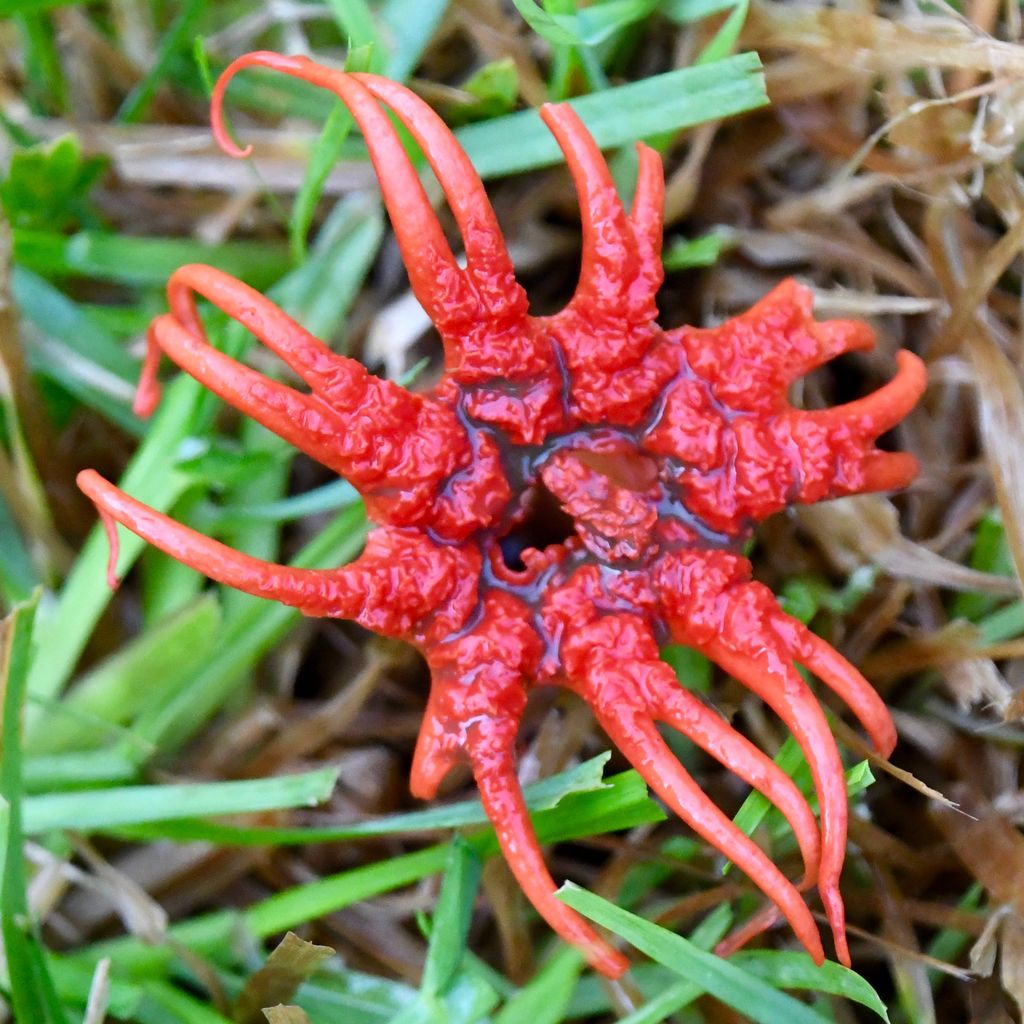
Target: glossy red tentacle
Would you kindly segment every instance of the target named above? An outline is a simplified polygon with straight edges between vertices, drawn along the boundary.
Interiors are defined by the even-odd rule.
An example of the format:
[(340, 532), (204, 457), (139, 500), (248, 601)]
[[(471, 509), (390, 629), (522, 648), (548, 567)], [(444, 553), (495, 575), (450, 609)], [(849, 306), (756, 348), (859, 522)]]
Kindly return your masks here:
[(555, 897), (556, 886), (547, 868), (531, 823), (516, 773), (510, 744), (502, 737), (497, 741), (479, 736), (481, 726), (472, 726), (466, 742), (474, 775), (485, 811), (493, 824), (506, 861), (530, 902), (552, 928), (568, 942), (576, 946), (592, 966), (610, 978), (617, 978), (627, 970), (629, 960), (599, 937), (586, 921)]
[(567, 103), (541, 107), (541, 116), (561, 148), (578, 193), (583, 234), (583, 254), (578, 286), (570, 306), (591, 317), (603, 314), (620, 318), (632, 314), (625, 304), (628, 286), (635, 278), (639, 269), (639, 253), (633, 230), (618, 194), (608, 166), (596, 143), (575, 111)]
[[(136, 408), (148, 413), (160, 395), (156, 376), (161, 351), (214, 392), (326, 466), (345, 476), (365, 494), (379, 520), (403, 525), (422, 517), (425, 498), (436, 497), (443, 481), (470, 462), (470, 446), (464, 430), (451, 410), (430, 398), (412, 394), (392, 382), (373, 376), (357, 361), (337, 355), (278, 308), (240, 281), (206, 267), (195, 265), (180, 268), (169, 281), (168, 294), (172, 314), (157, 319), (151, 327)], [(196, 311), (195, 294), (203, 296), (250, 331), (289, 366), (314, 390), (310, 396), (265, 377), (210, 346)], [(444, 531), (460, 530), (459, 510), (453, 510), (448, 522), (438, 525)], [(475, 489), (495, 486), (481, 479)], [(462, 529), (480, 525), (471, 519)]]
[(839, 890), (839, 880), (845, 856), (847, 809), (845, 778), (841, 759), (833, 737), (822, 712), (810, 690), (787, 660), (790, 655), (778, 644), (762, 646), (763, 641), (751, 639), (751, 646), (759, 650), (761, 656), (737, 652), (727, 638), (724, 642), (711, 642), (702, 647), (703, 652), (757, 695), (777, 714), (796, 739), (808, 763), (818, 798), (821, 818), (822, 849), (818, 880), (818, 886), (832, 932), (838, 959), (848, 967), (850, 962), (845, 933), (845, 912)]
[(374, 397), (378, 403), (387, 400), (396, 405), (408, 405), (409, 393), (394, 384), (374, 378), (357, 360), (338, 355), (273, 303), (251, 287), (212, 267), (194, 264), (181, 267), (170, 278), (167, 289), (170, 306), (179, 322), (188, 330), (190, 326), (185, 311), (195, 309), (194, 296), (200, 295), (248, 330), (297, 374), (310, 388), (340, 411), (347, 406), (364, 401), (372, 383), (383, 393)]
[(854, 493), (866, 493), (899, 490), (907, 487), (917, 476), (920, 471), (920, 462), (910, 453), (877, 451), (869, 454), (860, 462), (860, 486), (855, 489), (851, 487), (845, 488), (840, 485), (834, 485), (835, 496)]
[(848, 431), (861, 438), (875, 438), (903, 420), (920, 398), (927, 384), (927, 374), (924, 364), (920, 358), (904, 349), (896, 354), (897, 374), (883, 386), (861, 398), (843, 405), (800, 414), (831, 430)]
[(652, 148), (642, 143), (637, 143), (638, 162), (637, 181), (629, 218), (637, 244), (640, 267), (636, 286), (641, 292), (634, 301), (637, 306), (646, 301), (650, 306), (650, 318), (657, 316), (654, 298), (664, 279), (664, 265), (661, 257), (663, 236), (665, 184), (664, 169), (660, 155)]
[(518, 283), (500, 228), (479, 176), (469, 159), (441, 118), (420, 97), (392, 81), (377, 75), (357, 73), (352, 76), (395, 112), (423, 150), (441, 185), (459, 227), (466, 253), (468, 275), (487, 313), (499, 328), (508, 320), (520, 322), (526, 318), (528, 304), (525, 292)]
[(346, 429), (346, 421), (318, 397), (306, 395), (270, 379), (229, 357), (184, 328), (176, 318), (168, 314), (156, 319), (150, 327), (148, 345), (150, 351), (162, 350), (180, 367), (218, 396), (329, 468), (344, 476), (349, 467), (340, 440)]
[(821, 842), (814, 814), (793, 781), (766, 755), (690, 692), (676, 683), (669, 668), (661, 662), (651, 664), (646, 686), (651, 698), (651, 710), (654, 717), (677, 730), (759, 792), (780, 810), (792, 829), (803, 859), (805, 875), (798, 888), (815, 884), (820, 862)]
[(829, 644), (793, 619), (799, 640), (796, 659), (825, 683), (848, 705), (863, 726), (880, 756), (888, 758), (895, 747), (897, 740), (895, 725), (886, 704), (864, 676)]
[[(780, 798), (780, 806), (789, 810), (805, 859), (805, 884), (812, 884), (818, 872), (820, 848), (813, 816), (793, 784), (775, 767), (764, 769), (768, 759), (723, 722), (715, 719), (676, 683), (670, 668), (660, 660), (651, 630), (639, 617), (622, 614), (597, 616), (575, 629), (568, 625), (561, 652), (569, 684), (589, 703), (602, 727), (636, 769), (685, 822), (712, 845), (730, 857), (779, 906), (813, 957), (824, 959), (820, 939), (808, 909), (798, 891), (761, 850), (704, 793), (663, 742), (654, 724), (655, 717), (669, 721), (715, 756), (729, 759), (730, 767), (754, 785)], [(568, 607), (557, 614), (573, 614)]]
[[(168, 301), (174, 318), (187, 333), (205, 343), (206, 335), (196, 309), (195, 296), (200, 295), (243, 326), (279, 357), (321, 397), (328, 401), (338, 412), (364, 403), (373, 389), (374, 404), (379, 408), (409, 407), (409, 393), (395, 384), (373, 377), (358, 361), (338, 355), (255, 289), (213, 267), (199, 264), (182, 266), (172, 274), (167, 287)], [(158, 340), (151, 333), (135, 410), (141, 415), (150, 415), (159, 398), (159, 387), (156, 377), (161, 350)]]
[(333, 92), (344, 102), (362, 131), (379, 181), (414, 293), (442, 334), (483, 313), (468, 287), (464, 272), (459, 268), (417, 174), (394, 127), (370, 92), (350, 74), (320, 66), (302, 56), (284, 56), (269, 52), (255, 52), (236, 59), (219, 78), (213, 98), (212, 115), (214, 134), (221, 146), (231, 155), (246, 156), (251, 149), (241, 150), (231, 142), (223, 123), (223, 96), (230, 78), (246, 67), (262, 66), (299, 78)]
[(585, 693), (601, 726), (638, 772), (680, 818), (711, 845), (726, 855), (779, 906), (802, 943), (817, 963), (823, 962), (824, 954), (814, 921), (798, 890), (781, 872), (760, 848), (747, 836), (709, 799), (664, 743), (645, 710), (636, 708), (617, 689), (613, 697), (602, 693), (606, 684), (599, 670), (594, 671), (600, 678), (587, 681)]
[(92, 470), (84, 470), (77, 477), (78, 486), (94, 504), (104, 521), (110, 543), (107, 580), (113, 588), (117, 585), (118, 546), (115, 523), (120, 523), (152, 545), (219, 582), (256, 596), (272, 599), (297, 608), (310, 616), (355, 617), (365, 599), (351, 570), (323, 570), (301, 569), (266, 562), (238, 552), (179, 523), (132, 498)]

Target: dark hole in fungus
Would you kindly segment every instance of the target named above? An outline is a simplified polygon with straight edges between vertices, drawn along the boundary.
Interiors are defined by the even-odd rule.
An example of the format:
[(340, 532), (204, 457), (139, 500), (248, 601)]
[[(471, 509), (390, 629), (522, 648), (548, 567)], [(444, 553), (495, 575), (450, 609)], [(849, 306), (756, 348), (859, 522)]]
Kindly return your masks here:
[(530, 547), (541, 550), (550, 545), (563, 543), (575, 534), (573, 520), (562, 508), (558, 500), (542, 485), (538, 485), (530, 497), (526, 517), (507, 534), (500, 539), (500, 546), (505, 566), (512, 571), (522, 571), (525, 567), (521, 557), (522, 552)]

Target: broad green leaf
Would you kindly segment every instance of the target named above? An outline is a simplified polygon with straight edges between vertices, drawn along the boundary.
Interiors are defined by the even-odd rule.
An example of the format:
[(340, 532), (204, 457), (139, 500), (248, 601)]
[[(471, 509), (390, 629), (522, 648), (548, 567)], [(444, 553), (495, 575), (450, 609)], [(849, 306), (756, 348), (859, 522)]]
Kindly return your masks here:
[(519, 77), (515, 63), (509, 58), (490, 62), (482, 67), (460, 86), (460, 91), (466, 94), (468, 98), (453, 104), (446, 116), (447, 123), (453, 127), (475, 121), (487, 120), (507, 114), (515, 108), (519, 92)]
[(90, 219), (85, 206), (88, 191), (101, 174), (105, 161), (99, 157), (83, 158), (78, 138), (73, 135), (64, 135), (51, 142), (12, 152), (3, 180), (0, 184), (0, 204), (12, 227), (52, 231), (63, 231), (84, 219)]

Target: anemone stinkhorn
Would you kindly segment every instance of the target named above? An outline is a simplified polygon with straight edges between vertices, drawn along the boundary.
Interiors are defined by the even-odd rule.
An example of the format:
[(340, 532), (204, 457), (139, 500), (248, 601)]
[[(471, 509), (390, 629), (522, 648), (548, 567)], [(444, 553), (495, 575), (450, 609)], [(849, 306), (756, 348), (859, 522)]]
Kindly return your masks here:
[[(375, 523), (362, 556), (343, 569), (303, 570), (259, 561), (207, 538), (134, 500), (90, 470), (79, 477), (116, 542), (115, 522), (218, 582), (294, 606), (309, 615), (352, 618), (374, 632), (412, 642), (429, 662), (433, 684), (412, 767), (412, 793), (430, 799), (454, 762), (467, 758), (508, 863), (529, 899), (552, 928), (610, 977), (622, 973), (627, 961), (556, 897), (516, 779), (516, 732), (531, 686), (559, 684), (582, 696), (611, 740), (676, 814), (758, 884), (816, 961), (825, 953), (803, 892), (817, 884), (841, 962), (849, 963), (839, 879), (846, 843), (847, 805), (842, 762), (824, 714), (795, 665), (805, 666), (849, 705), (882, 755), (896, 743), (892, 721), (880, 697), (854, 667), (780, 607), (740, 552), (754, 525), (792, 503), (904, 487), (918, 468), (911, 455), (879, 451), (873, 441), (907, 415), (926, 385), (922, 362), (901, 350), (894, 379), (867, 397), (834, 408), (803, 412), (787, 402), (787, 389), (798, 377), (842, 353), (872, 346), (873, 332), (861, 321), (814, 321), (809, 289), (787, 280), (747, 312), (713, 329), (658, 327), (655, 297), (661, 281), (663, 170), (658, 154), (641, 144), (635, 198), (626, 211), (595, 141), (569, 105), (545, 106), (540, 113), (565, 155), (582, 210), (583, 258), (576, 293), (556, 316), (531, 316), (492, 209), (472, 164), (437, 114), (412, 92), (380, 76), (329, 70), (301, 57), (254, 52), (235, 61), (216, 84), (213, 130), (225, 150), (241, 155), (223, 127), (225, 85), (243, 67), (265, 66), (322, 86), (342, 98), (363, 132), (416, 297), (433, 320), (445, 345), (445, 376), (430, 393), (413, 394), (336, 354), (255, 291), (210, 266), (185, 266), (169, 279), (169, 312), (153, 322), (137, 407), (146, 414), (159, 398), (155, 375), (162, 352), (213, 392), (356, 485)], [(701, 652), (759, 696), (795, 736), (811, 769), (821, 826), (796, 785), (760, 750), (678, 682), (658, 651), (669, 639)], [(805, 865), (796, 885), (714, 804), (670, 752), (656, 725), (675, 728), (765, 796), (791, 824)], [(198, 295), (243, 324), (309, 386), (304, 392), (268, 379), (209, 345), (195, 304)], [(569, 539), (507, 559), (502, 546), (546, 490), (573, 523)], [(414, 137), (442, 186), (463, 239), (465, 267), (456, 260), (384, 105)]]

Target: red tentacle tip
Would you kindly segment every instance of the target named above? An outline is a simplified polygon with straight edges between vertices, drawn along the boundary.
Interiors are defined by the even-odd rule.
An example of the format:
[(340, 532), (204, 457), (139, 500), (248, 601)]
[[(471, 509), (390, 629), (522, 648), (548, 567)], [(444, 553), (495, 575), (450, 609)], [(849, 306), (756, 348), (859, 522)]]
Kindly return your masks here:
[[(867, 681), (826, 644), (783, 615), (770, 592), (754, 583), (742, 548), (755, 524), (793, 503), (906, 485), (917, 470), (910, 455), (879, 451), (873, 442), (910, 412), (927, 383), (921, 360), (901, 352), (896, 377), (871, 395), (832, 410), (802, 412), (787, 402), (793, 380), (841, 353), (868, 347), (874, 335), (860, 322), (814, 322), (810, 291), (785, 281), (752, 310), (715, 328), (663, 331), (655, 321), (664, 179), (656, 154), (643, 148), (634, 209), (624, 210), (599, 148), (570, 107), (546, 107), (540, 113), (562, 147), (580, 199), (585, 247), (579, 286), (569, 306), (555, 317), (531, 318), (482, 186), (451, 134), (423, 102), (396, 84), (319, 67), (305, 58), (254, 52), (234, 60), (217, 84), (212, 103), (213, 132), (227, 153), (247, 155), (228, 135), (222, 111), (227, 82), (241, 69), (261, 65), (336, 92), (367, 136), (412, 285), (440, 329), (449, 369), (433, 392), (411, 396), (327, 350), (267, 303), (254, 326), (243, 290), (208, 268), (194, 267), (171, 288), (171, 311), (151, 334), (135, 409), (145, 416), (159, 399), (155, 373), (162, 351), (229, 401), (359, 486), (380, 526), (347, 584), (345, 608), (378, 632), (406, 638), (425, 654), (435, 679), (412, 778), (418, 794), (431, 795), (453, 762), (470, 756), (473, 737), (490, 736), (486, 766), (472, 750), (484, 801), (514, 872), (541, 915), (609, 978), (623, 973), (627, 962), (556, 898), (514, 776), (513, 737), (530, 686), (565, 684), (591, 702), (611, 735), (656, 791), (711, 844), (740, 865), (777, 905), (742, 927), (729, 950), (784, 915), (816, 960), (823, 952), (802, 893), (817, 878), (841, 962), (849, 962), (839, 888), (847, 815), (842, 762), (817, 701), (794, 667), (803, 663), (846, 702), (876, 742), (888, 750), (894, 737), (888, 712)], [(656, 639), (667, 635), (706, 653), (760, 696), (795, 735), (812, 769), (821, 815), (760, 750), (660, 672)], [(709, 799), (671, 755), (655, 727), (660, 722), (679, 730), (774, 802), (796, 829), (807, 875), (797, 887)], [(185, 560), (255, 593), (277, 594), (287, 571), (241, 556), (153, 514), (87, 470), (78, 483), (96, 504), (110, 539), (109, 580), (116, 586), (117, 522), (145, 535)], [(248, 325), (307, 382), (312, 394), (270, 383), (207, 345), (184, 286)], [(465, 270), (455, 260), (394, 127), (375, 105), (382, 101), (417, 139), (452, 205), (468, 257)], [(286, 593), (316, 598), (318, 575), (309, 571)], [(545, 534), (554, 502), (562, 507), (565, 535)]]
[(135, 415), (143, 419), (148, 418), (154, 413), (160, 401), (162, 390), (158, 382), (153, 378), (147, 375), (140, 378), (133, 401), (132, 410)]
[(79, 488), (95, 505), (105, 531), (108, 543), (108, 555), (106, 575), (108, 586), (113, 592), (118, 589), (121, 581), (117, 573), (117, 566), (120, 550), (116, 519), (104, 505), (102, 496), (104, 488), (109, 486), (94, 470), (83, 470), (77, 476), (76, 481)]

